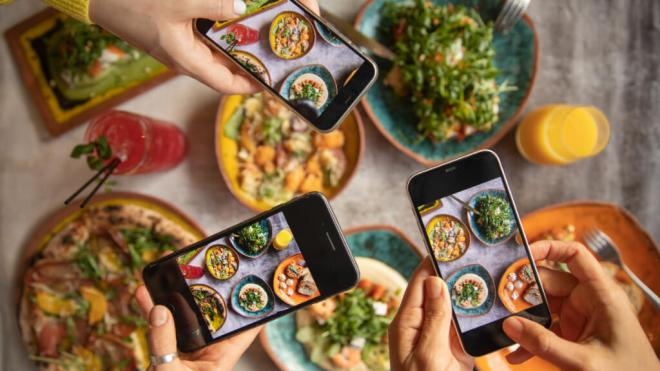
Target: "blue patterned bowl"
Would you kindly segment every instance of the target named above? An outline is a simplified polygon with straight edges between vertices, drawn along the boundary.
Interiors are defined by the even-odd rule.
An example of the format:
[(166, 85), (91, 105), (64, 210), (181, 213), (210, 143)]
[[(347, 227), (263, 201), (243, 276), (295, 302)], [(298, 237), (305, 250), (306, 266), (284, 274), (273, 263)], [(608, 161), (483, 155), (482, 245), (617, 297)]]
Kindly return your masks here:
[[(273, 311), (275, 303), (274, 302), (274, 293), (268, 284), (261, 278), (255, 275), (248, 275), (244, 277), (236, 284), (231, 293), (231, 305), (233, 310), (242, 316), (250, 318), (255, 318), (264, 316)], [(265, 307), (258, 311), (254, 312), (248, 311), (241, 306), (240, 305), (238, 300), (240, 291), (246, 284), (254, 284), (260, 286), (266, 291), (268, 299)]]
[(461, 268), (451, 274), (447, 280), (447, 285), (450, 292), (452, 292), (452, 288), (458, 279), (465, 274), (474, 274), (482, 278), (486, 283), (488, 290), (488, 294), (486, 300), (479, 307), (473, 308), (464, 308), (457, 305), (456, 304), (452, 295), (452, 306), (456, 315), (469, 316), (476, 316), (485, 314), (490, 310), (495, 300), (495, 286), (492, 278), (486, 269), (482, 266), (477, 264), (472, 264)]
[(314, 20), (314, 24), (319, 35), (328, 43), (333, 46), (342, 46), (343, 44), (342, 40), (338, 37), (329, 29), (319, 22)]
[[(394, 146), (405, 154), (423, 164), (428, 166), (451, 159), (475, 150), (491, 147), (511, 129), (525, 106), (535, 81), (538, 60), (539, 49), (534, 26), (530, 18), (526, 15), (507, 33), (495, 33), (493, 41), (496, 53), (495, 65), (501, 72), (497, 79), (499, 85), (505, 80), (511, 85), (516, 86), (518, 90), (501, 94), (499, 120), (490, 131), (476, 133), (459, 142), (454, 140), (437, 143), (426, 139), (421, 140), (416, 130), (418, 120), (408, 101), (395, 95), (392, 90), (384, 85), (383, 80), (392, 67), (392, 63), (382, 59), (376, 59), (381, 75), (362, 101), (364, 109), (377, 128)], [(387, 0), (368, 0), (362, 8), (355, 22), (355, 27), (364, 34), (388, 46), (388, 42), (379, 30), (381, 9)], [(494, 20), (498, 13), (501, 0), (462, 1), (454, 0), (432, 0), (436, 4), (448, 4), (453, 3), (474, 6), (478, 4), (479, 13), (485, 21)]]
[(328, 99), (323, 105), (317, 108), (317, 110), (322, 113), (332, 100), (337, 94), (337, 85), (335, 80), (330, 71), (324, 66), (316, 64), (317, 65), (307, 65), (295, 70), (286, 77), (281, 84), (279, 93), (284, 97), (288, 97), (293, 84), (297, 78), (304, 74), (312, 74), (317, 76), (325, 83), (328, 94)]
[[(489, 239), (481, 230), (478, 224), (476, 215), (472, 212), (466, 211), (468, 223), (471, 231), (481, 242), (488, 246), (494, 246), (502, 244), (508, 241), (517, 231), (515, 219), (512, 217), (511, 222), (513, 226), (509, 234), (496, 239)], [(503, 199), (508, 202), (508, 197), (503, 190), (492, 189), (481, 191), (472, 196), (468, 203), (472, 208), (476, 208), (477, 201), (481, 198), (488, 195)]]
[[(421, 260), (410, 240), (398, 230), (389, 226), (367, 226), (346, 231), (348, 243), (354, 256), (359, 257), (368, 257), (383, 262), (397, 271), (408, 280)], [(268, 323), (260, 334), (260, 342), (271, 358), (281, 370), (321, 371), (323, 370), (310, 360), (302, 344), (296, 340), (296, 333), (295, 314), (291, 314)]]
[(255, 258), (260, 256), (265, 253), (270, 246), (272, 242), (273, 236), (273, 230), (271, 225), (269, 219), (263, 219), (254, 223), (260, 223), (267, 232), (267, 242), (265, 246), (260, 250), (256, 252), (251, 252), (248, 248), (248, 246), (244, 246), (239, 242), (237, 237), (233, 233), (229, 236), (229, 240), (232, 246), (238, 252), (242, 255), (248, 258)]

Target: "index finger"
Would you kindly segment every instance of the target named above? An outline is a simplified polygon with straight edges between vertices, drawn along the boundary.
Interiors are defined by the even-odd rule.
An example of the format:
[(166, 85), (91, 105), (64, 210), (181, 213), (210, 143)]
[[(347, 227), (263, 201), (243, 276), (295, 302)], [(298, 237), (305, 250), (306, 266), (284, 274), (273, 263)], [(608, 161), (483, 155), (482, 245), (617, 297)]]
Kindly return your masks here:
[(533, 256), (535, 260), (542, 260), (544, 259), (566, 263), (570, 271), (579, 281), (584, 282), (603, 279), (604, 275), (601, 266), (593, 255), (589, 252), (585, 246), (577, 242), (567, 241), (553, 241), (545, 240), (533, 243), (530, 247)]
[(435, 274), (430, 257), (428, 255), (416, 269), (405, 291), (400, 307), (401, 309), (416, 308), (423, 308), (424, 300), (424, 282), (426, 278)]

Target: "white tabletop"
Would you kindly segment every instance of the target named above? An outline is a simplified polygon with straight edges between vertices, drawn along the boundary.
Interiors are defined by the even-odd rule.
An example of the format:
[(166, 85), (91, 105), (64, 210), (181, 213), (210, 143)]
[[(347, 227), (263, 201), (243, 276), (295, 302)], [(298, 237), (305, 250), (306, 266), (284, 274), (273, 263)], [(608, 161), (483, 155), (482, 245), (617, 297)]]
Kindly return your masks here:
[[(546, 168), (525, 163), (517, 152), (511, 133), (495, 148), (502, 158), (516, 202), (522, 214), (552, 203), (577, 199), (595, 199), (618, 203), (632, 211), (658, 241), (660, 237), (660, 205), (657, 201), (660, 176), (660, 135), (657, 75), (659, 70), (660, 36), (653, 24), (652, 0), (629, 9), (625, 2), (585, 0), (579, 1), (534, 1), (529, 11), (535, 21), (541, 44), (541, 63), (536, 85), (529, 107), (555, 102), (589, 103), (602, 108), (612, 121), (612, 140), (605, 152), (597, 157), (568, 167)], [(48, 135), (10, 57), (6, 40), (0, 40), (0, 288), (3, 358), (0, 370), (30, 370), (33, 366), (28, 360), (16, 326), (14, 306), (15, 268), (27, 240), (39, 221), (61, 206), (63, 201), (90, 173), (83, 162), (69, 159), (70, 149), (82, 140), (83, 126), (55, 138)], [(184, 163), (170, 172), (116, 179), (121, 183), (116, 189), (146, 193), (167, 200), (197, 220), (210, 234), (254, 214), (235, 200), (222, 181), (214, 155), (214, 121), (220, 95), (188, 77), (178, 77), (123, 104), (118, 108), (171, 121), (184, 129), (192, 146)], [(390, 224), (398, 227), (420, 246), (422, 240), (406, 197), (404, 185), (410, 173), (421, 170), (422, 166), (395, 150), (367, 120), (365, 124), (366, 151), (358, 172), (344, 192), (331, 203), (344, 228), (370, 224)], [(18, 0), (7, 6), (0, 6), (0, 33), (43, 8), (38, 0)], [(236, 370), (267, 370), (275, 367), (256, 341), (237, 365)], [(352, 20), (363, 0), (324, 0), (322, 4), (344, 18)]]

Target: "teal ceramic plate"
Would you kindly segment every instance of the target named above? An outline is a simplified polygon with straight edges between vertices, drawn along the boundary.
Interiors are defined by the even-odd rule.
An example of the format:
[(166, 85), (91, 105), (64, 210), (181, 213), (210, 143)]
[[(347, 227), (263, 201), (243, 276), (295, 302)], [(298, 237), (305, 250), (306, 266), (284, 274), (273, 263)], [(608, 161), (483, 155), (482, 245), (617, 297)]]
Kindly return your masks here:
[[(430, 165), (451, 159), (475, 150), (492, 146), (509, 130), (513, 127), (519, 115), (523, 110), (535, 81), (539, 50), (533, 23), (529, 17), (524, 16), (510, 32), (494, 34), (495, 65), (501, 72), (497, 79), (498, 85), (505, 81), (517, 87), (517, 91), (501, 93), (499, 120), (490, 131), (474, 134), (459, 142), (452, 140), (440, 143), (434, 143), (426, 139), (420, 141), (415, 128), (418, 120), (409, 103), (403, 98), (397, 97), (382, 81), (392, 67), (392, 63), (382, 59), (376, 59), (380, 72), (380, 77), (361, 102), (373, 123), (391, 143), (405, 154), (426, 165)], [(356, 28), (367, 36), (375, 39), (387, 46), (392, 46), (379, 27), (381, 9), (387, 0), (368, 0), (360, 11), (355, 23)], [(494, 20), (499, 10), (501, 0), (462, 1), (454, 0), (432, 0), (436, 4), (460, 3), (464, 5), (479, 4), (479, 13), (485, 21)]]
[(320, 113), (328, 106), (331, 101), (337, 94), (337, 85), (335, 80), (330, 71), (324, 66), (316, 64), (317, 65), (310, 65), (304, 66), (290, 73), (283, 81), (280, 88), (280, 94), (285, 97), (289, 97), (292, 86), (296, 79), (305, 74), (314, 74), (324, 82), (327, 90), (327, 101), (317, 109)]
[[(488, 312), (492, 306), (495, 300), (495, 286), (492, 278), (486, 269), (482, 266), (477, 264), (472, 264), (461, 268), (451, 274), (447, 280), (447, 285), (451, 293), (452, 305), (454, 310), (457, 315), (470, 316), (475, 316), (482, 315)], [(452, 288), (460, 277), (464, 276), (466, 274), (473, 274), (482, 278), (485, 282), (488, 290), (488, 294), (486, 300), (479, 306), (475, 308), (464, 308), (456, 304), (454, 294)]]
[[(476, 222), (477, 218), (472, 212), (467, 211), (467, 217), (470, 229), (472, 232), (480, 241), (489, 246), (494, 246), (502, 244), (508, 241), (517, 231), (515, 219), (512, 218), (510, 221), (514, 227), (511, 228), (511, 232), (509, 234), (496, 239), (490, 239), (481, 231), (479, 226)], [(505, 200), (508, 204), (508, 198), (505, 192), (501, 190), (485, 190), (477, 193), (467, 202), (472, 208), (476, 208), (477, 201), (482, 197), (490, 195)]]
[(317, 21), (314, 21), (314, 24), (318, 33), (323, 39), (325, 41), (329, 44), (333, 46), (342, 46), (343, 44), (342, 40), (336, 36), (333, 32), (322, 24)]
[[(411, 242), (400, 231), (388, 226), (371, 226), (347, 231), (347, 241), (354, 256), (359, 257), (369, 257), (383, 262), (397, 271), (408, 280), (421, 260)], [(260, 335), (260, 342), (275, 363), (283, 370), (319, 371), (323, 370), (310, 361), (301, 343), (297, 342), (295, 337), (296, 331), (295, 314), (291, 314), (268, 323)]]
[[(231, 303), (232, 309), (242, 316), (252, 318), (261, 317), (273, 311), (274, 307), (274, 295), (272, 290), (268, 284), (261, 278), (255, 275), (249, 275), (242, 278), (235, 286), (231, 294)], [(246, 284), (253, 284), (261, 287), (267, 293), (267, 303), (262, 309), (252, 312), (245, 309), (239, 303), (239, 297), (240, 291)]]
[[(242, 255), (249, 258), (255, 258), (261, 255), (266, 252), (272, 241), (272, 227), (268, 219), (262, 219), (254, 224), (259, 224), (264, 231), (266, 231), (266, 244), (262, 248), (257, 251), (250, 251), (249, 246), (245, 246), (241, 243), (239, 241), (237, 237), (234, 233), (230, 235), (229, 239), (234, 249)], [(246, 228), (250, 226), (246, 226)]]

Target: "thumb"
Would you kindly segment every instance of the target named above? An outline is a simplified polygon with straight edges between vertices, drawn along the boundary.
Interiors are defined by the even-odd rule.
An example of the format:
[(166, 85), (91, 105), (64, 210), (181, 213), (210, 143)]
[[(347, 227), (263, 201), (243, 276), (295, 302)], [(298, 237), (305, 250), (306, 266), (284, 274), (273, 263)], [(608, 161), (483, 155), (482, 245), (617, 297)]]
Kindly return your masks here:
[(530, 353), (546, 360), (554, 364), (562, 369), (573, 369), (578, 367), (582, 358), (578, 353), (582, 353), (580, 347), (568, 341), (561, 338), (556, 334), (537, 323), (514, 315), (503, 322), (503, 329), (506, 335)]
[[(151, 310), (149, 314), (149, 325), (150, 325), (148, 337), (150, 350), (152, 357), (158, 357), (177, 353), (176, 334), (174, 322), (170, 311), (165, 307), (161, 305), (156, 305)], [(160, 371), (175, 370), (180, 369), (181, 365), (178, 358), (172, 362), (154, 366), (155, 370)]]
[(448, 291), (445, 282), (437, 276), (425, 278), (424, 285), (424, 319), (418, 345), (421, 346), (422, 351), (439, 351), (449, 350), (449, 332), (452, 318), (451, 305)]
[(245, 2), (242, 0), (193, 0), (185, 2), (184, 8), (186, 16), (190, 18), (201, 18), (215, 20), (228, 20), (244, 14), (247, 9)]

